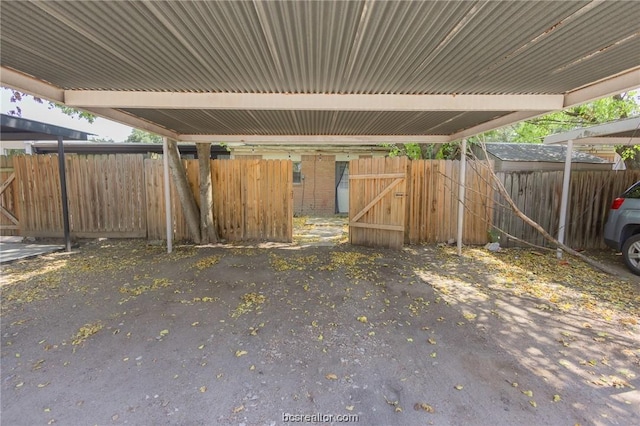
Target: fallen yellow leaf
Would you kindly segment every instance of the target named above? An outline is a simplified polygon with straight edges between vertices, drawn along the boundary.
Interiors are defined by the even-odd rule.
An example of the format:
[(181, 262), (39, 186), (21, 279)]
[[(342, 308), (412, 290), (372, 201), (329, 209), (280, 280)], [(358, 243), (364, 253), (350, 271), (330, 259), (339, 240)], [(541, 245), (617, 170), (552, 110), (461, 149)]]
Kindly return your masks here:
[(205, 386), (201, 386), (199, 389), (200, 392), (203, 393), (207, 391), (207, 387)]
[(461, 390), (463, 389), (463, 385), (457, 384), (459, 385), (455, 385), (454, 388), (457, 390)]
[(331, 380), (337, 380), (338, 378), (336, 374), (330, 373), (326, 375), (326, 379)]
[(425, 411), (429, 413), (434, 413), (435, 410), (434, 409), (431, 405), (424, 403), (416, 403), (414, 406), (414, 410), (418, 411), (421, 410)]
[(248, 354), (248, 352), (244, 350), (239, 350), (235, 352), (235, 356), (238, 357), (240, 357), (244, 355)]
[(466, 310), (463, 314), (464, 318), (468, 320), (474, 320), (477, 316), (477, 315), (467, 311)]

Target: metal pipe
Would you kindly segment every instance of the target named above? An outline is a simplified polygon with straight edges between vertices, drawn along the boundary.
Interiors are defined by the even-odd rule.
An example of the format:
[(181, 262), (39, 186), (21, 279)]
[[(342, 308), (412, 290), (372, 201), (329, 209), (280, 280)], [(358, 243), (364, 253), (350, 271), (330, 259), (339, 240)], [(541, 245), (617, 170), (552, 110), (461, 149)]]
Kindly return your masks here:
[(165, 206), (166, 222), (167, 253), (172, 253), (172, 240), (173, 234), (172, 217), (171, 204), (170, 181), (170, 176), (168, 152), (167, 138), (163, 136), (163, 159), (164, 181)]
[(65, 245), (65, 252), (71, 252), (70, 226), (68, 203), (68, 199), (66, 183), (66, 173), (64, 149), (63, 140), (62, 136), (58, 136), (58, 157), (59, 171), (61, 190), (61, 194), (62, 210)]
[[(568, 206), (568, 202), (570, 178), (571, 171), (572, 155), (573, 140), (567, 140), (567, 149), (565, 161), (561, 202), (558, 235), (557, 239), (560, 243), (564, 243), (566, 231), (566, 221)], [(562, 259), (562, 251), (559, 247), (557, 250), (557, 258)]]
[(466, 158), (467, 138), (461, 140), (462, 142), (460, 164), (460, 172), (458, 202), (458, 216), (457, 239), (457, 253), (460, 257), (462, 253), (463, 223), (464, 225), (464, 204), (465, 192), (466, 170)]

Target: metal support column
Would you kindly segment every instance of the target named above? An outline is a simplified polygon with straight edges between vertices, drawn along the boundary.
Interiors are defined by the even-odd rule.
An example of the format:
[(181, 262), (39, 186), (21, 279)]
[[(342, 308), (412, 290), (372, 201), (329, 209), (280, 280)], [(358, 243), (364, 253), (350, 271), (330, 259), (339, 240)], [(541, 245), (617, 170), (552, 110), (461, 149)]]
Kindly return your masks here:
[(465, 180), (466, 182), (466, 156), (467, 140), (463, 139), (462, 141), (460, 163), (460, 175), (458, 201), (458, 216), (457, 239), (457, 253), (460, 257), (462, 253), (462, 246), (464, 218)]
[(68, 199), (66, 181), (66, 173), (64, 149), (63, 140), (62, 136), (58, 136), (58, 155), (59, 171), (61, 190), (62, 211), (64, 232), (65, 247), (65, 251), (70, 252), (71, 250), (70, 227), (68, 203)]
[(170, 181), (170, 176), (168, 152), (167, 138), (163, 136), (163, 159), (164, 181), (165, 206), (166, 218), (166, 227), (167, 249), (167, 253), (172, 253), (172, 240), (173, 234), (172, 217), (171, 204)]
[[(561, 203), (560, 210), (560, 214), (558, 234), (557, 238), (559, 242), (564, 244), (566, 229), (566, 221), (568, 206), (568, 200), (572, 158), (572, 154), (573, 140), (567, 140), (567, 150), (565, 160)], [(557, 258), (562, 259), (562, 251), (559, 247), (557, 250)]]

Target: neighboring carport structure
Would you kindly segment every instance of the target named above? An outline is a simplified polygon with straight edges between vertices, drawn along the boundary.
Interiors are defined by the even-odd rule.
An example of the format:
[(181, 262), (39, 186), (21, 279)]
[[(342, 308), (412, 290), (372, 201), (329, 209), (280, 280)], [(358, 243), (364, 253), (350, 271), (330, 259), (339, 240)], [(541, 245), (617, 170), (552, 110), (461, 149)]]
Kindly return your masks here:
[[(240, 2), (8, 2), (3, 3), (0, 21), (2, 85), (83, 110), (180, 141), (211, 142), (370, 144), (401, 142), (445, 143), (459, 140), (506, 125), (640, 86), (640, 34), (637, 30), (640, 10), (634, 2), (539, 2), (378, 1)], [(24, 29), (25, 16), (30, 22), (28, 34)]]
[[(640, 145), (640, 117), (637, 117), (604, 124), (572, 130), (567, 132), (552, 135), (545, 138), (544, 144), (562, 144), (566, 145), (565, 162), (559, 224), (558, 235), (558, 241), (564, 243), (569, 193), (569, 187), (571, 168), (572, 149), (574, 144), (587, 145), (625, 145), (629, 146)], [(561, 250), (558, 248), (558, 257), (561, 257)]]
[(0, 138), (4, 141), (57, 141), (60, 137), (65, 140), (80, 141), (87, 141), (90, 133), (80, 131), (24, 118), (4, 114), (0, 114)]
[[(61, 182), (61, 195), (63, 214), (65, 247), (68, 252), (71, 248), (71, 243), (69, 227), (68, 206), (66, 186), (66, 179), (63, 141), (67, 140), (86, 141), (90, 133), (83, 132), (46, 123), (3, 114), (0, 116), (1, 122), (0, 135), (0, 139), (4, 141), (47, 140), (57, 140), (58, 163)], [(2, 183), (0, 193), (3, 192), (15, 177), (15, 173), (12, 173), (7, 181)], [(1, 212), (11, 218), (17, 228), (18, 220), (9, 212), (3, 208)]]

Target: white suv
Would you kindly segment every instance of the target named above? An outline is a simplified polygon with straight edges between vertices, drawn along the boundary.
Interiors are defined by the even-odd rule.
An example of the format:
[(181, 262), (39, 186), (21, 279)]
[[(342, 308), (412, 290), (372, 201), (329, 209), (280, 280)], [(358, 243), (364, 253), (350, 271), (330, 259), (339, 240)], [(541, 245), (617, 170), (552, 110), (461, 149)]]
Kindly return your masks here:
[(637, 182), (623, 193), (622, 195), (613, 201), (604, 230), (604, 240), (607, 245), (616, 250), (621, 251), (626, 265), (635, 274), (640, 275), (640, 182)]

